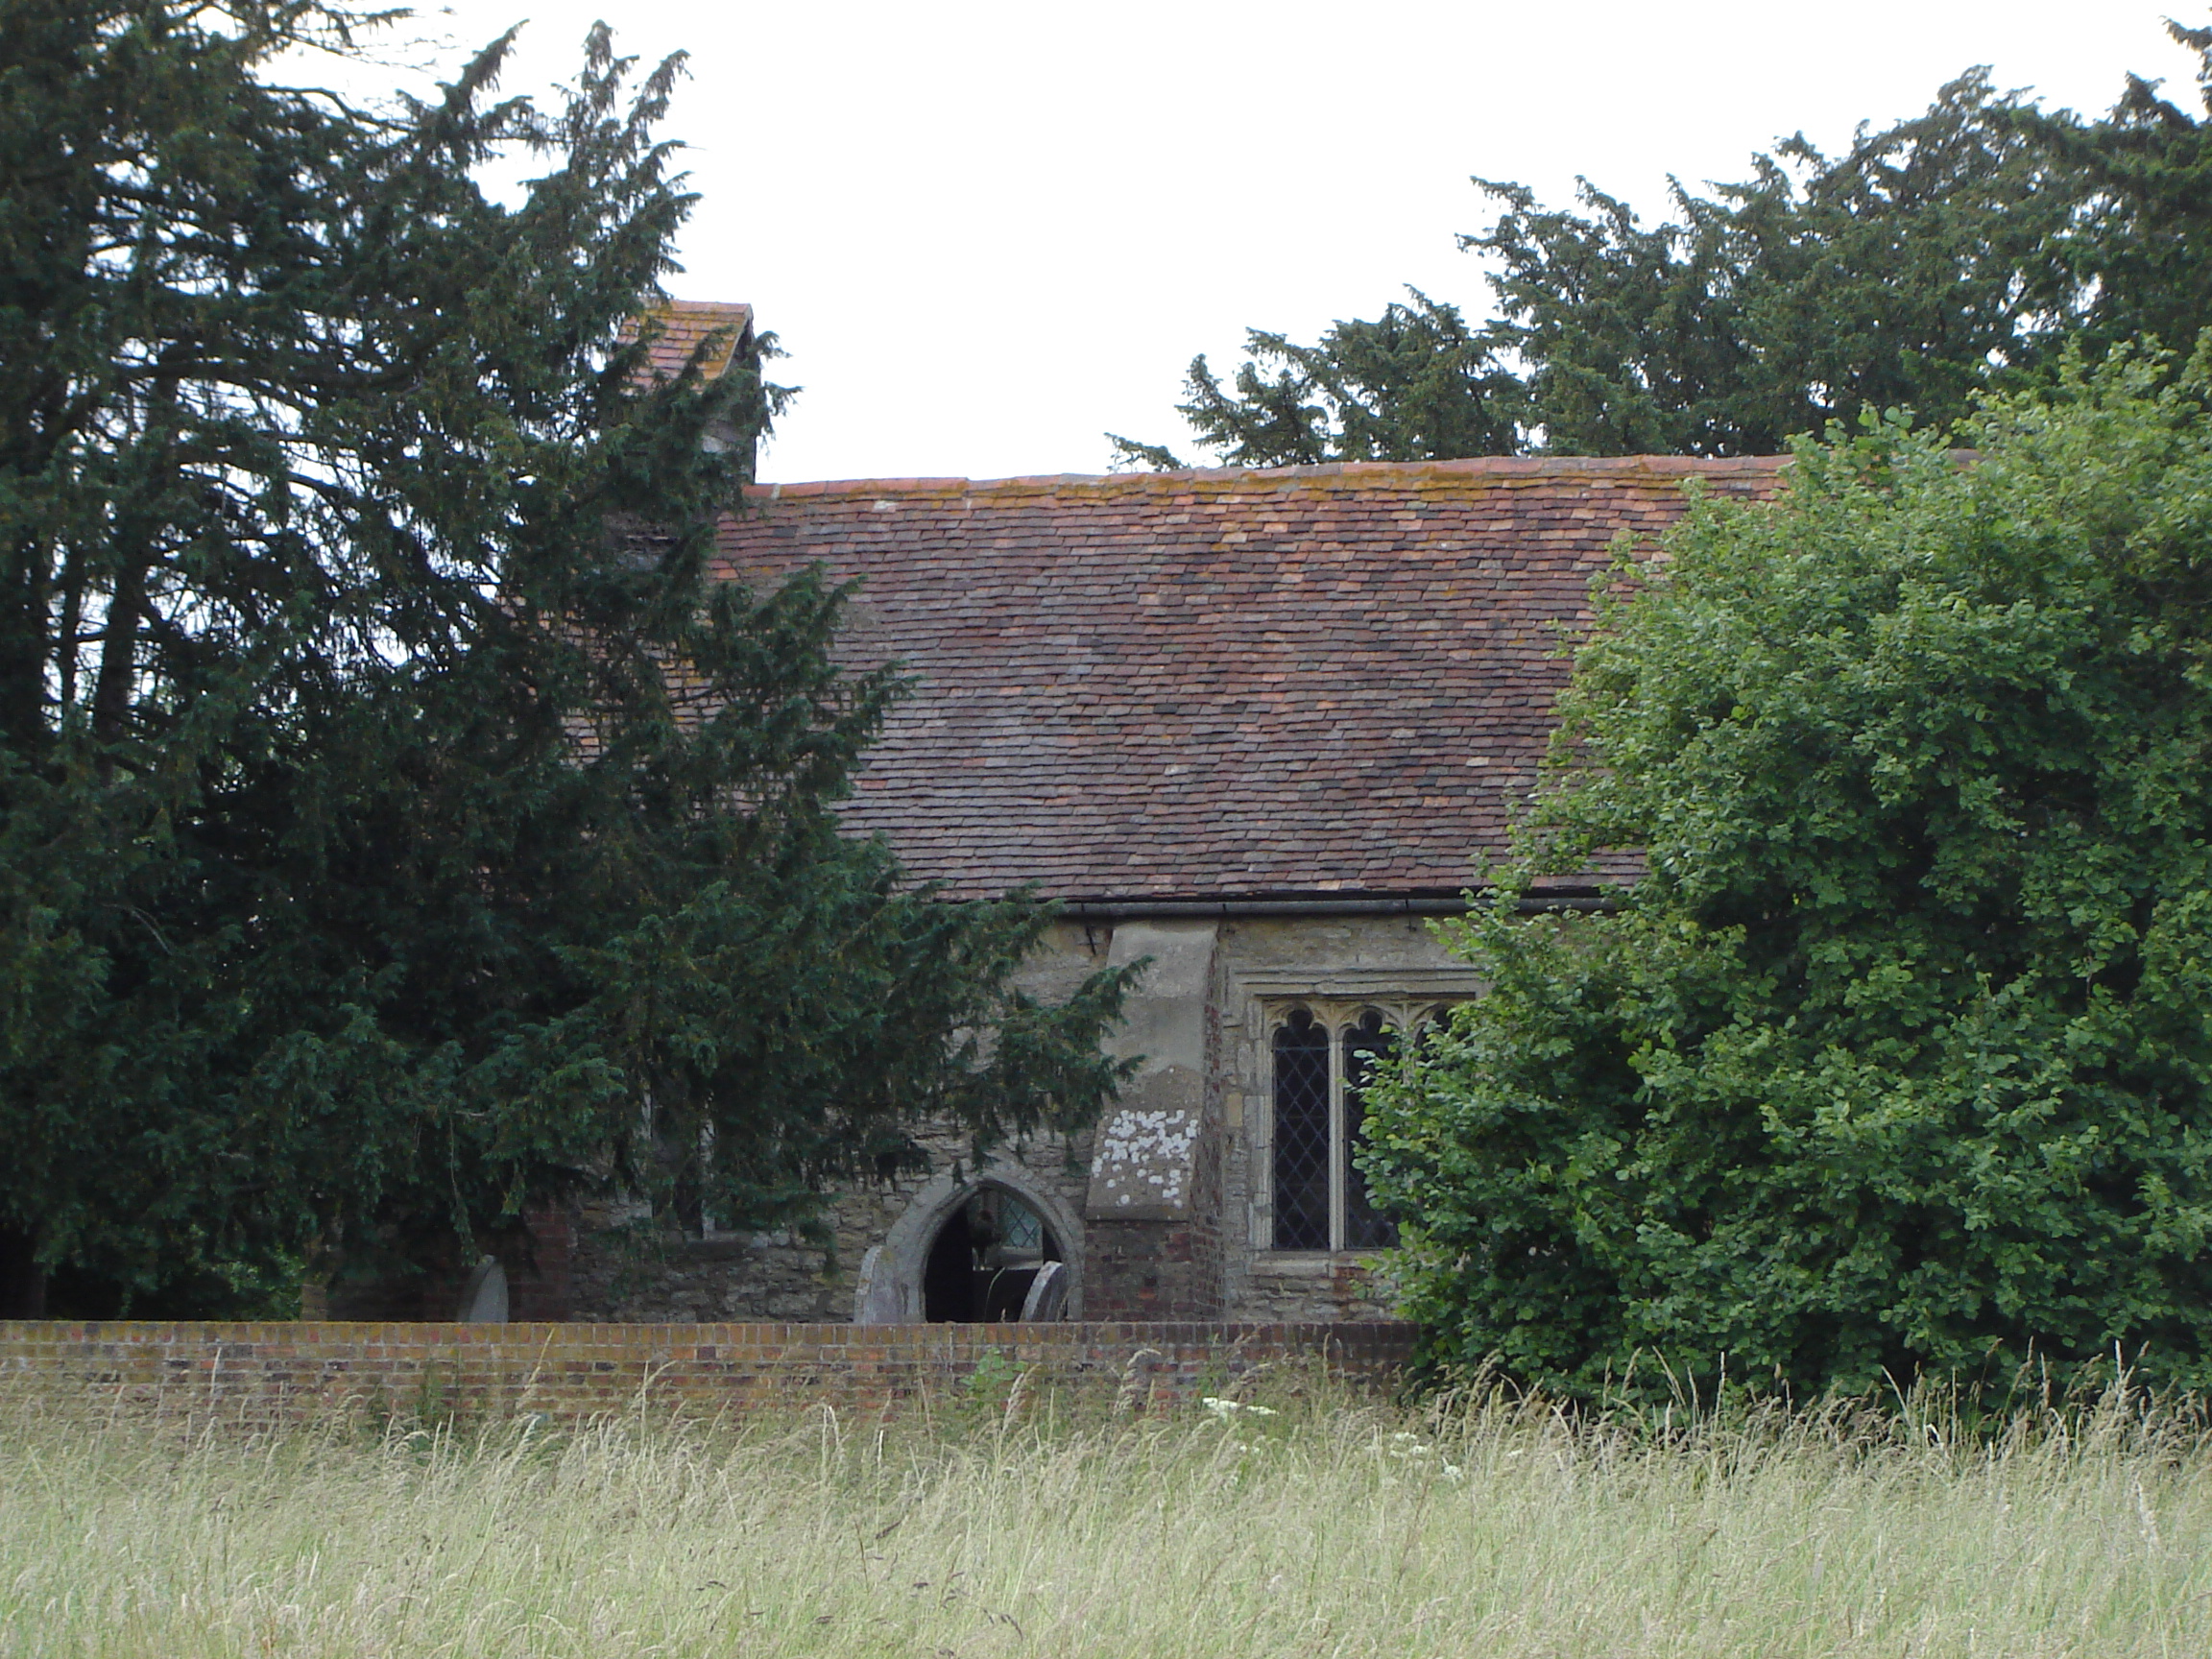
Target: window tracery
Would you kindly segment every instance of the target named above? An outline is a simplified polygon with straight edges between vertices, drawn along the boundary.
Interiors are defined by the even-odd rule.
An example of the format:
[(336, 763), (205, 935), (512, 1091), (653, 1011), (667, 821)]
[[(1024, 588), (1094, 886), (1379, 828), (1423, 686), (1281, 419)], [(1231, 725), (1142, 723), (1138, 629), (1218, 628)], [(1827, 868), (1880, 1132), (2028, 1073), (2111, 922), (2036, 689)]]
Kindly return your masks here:
[(1285, 1251), (1331, 1251), (1379, 1249), (1396, 1243), (1396, 1225), (1373, 1207), (1353, 1158), (1361, 1141), (1366, 1086), (1398, 1056), (1402, 1032), (1418, 1032), (1446, 1011), (1432, 1002), (1334, 1002), (1301, 998), (1270, 1008), (1272, 1115), (1269, 1149), (1273, 1249)]

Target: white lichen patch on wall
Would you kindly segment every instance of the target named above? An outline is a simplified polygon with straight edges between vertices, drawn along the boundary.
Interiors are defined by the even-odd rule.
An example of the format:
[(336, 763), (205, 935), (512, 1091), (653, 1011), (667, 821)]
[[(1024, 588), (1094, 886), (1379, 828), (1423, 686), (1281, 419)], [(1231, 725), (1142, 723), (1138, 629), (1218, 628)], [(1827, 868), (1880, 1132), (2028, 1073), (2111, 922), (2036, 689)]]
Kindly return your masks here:
[(1180, 1206), (1187, 1202), (1191, 1152), (1200, 1131), (1196, 1115), (1181, 1109), (1150, 1110), (1123, 1109), (1107, 1118), (1099, 1133), (1094, 1156), (1093, 1204), (1095, 1210), (1101, 1198), (1110, 1210), (1141, 1206)]

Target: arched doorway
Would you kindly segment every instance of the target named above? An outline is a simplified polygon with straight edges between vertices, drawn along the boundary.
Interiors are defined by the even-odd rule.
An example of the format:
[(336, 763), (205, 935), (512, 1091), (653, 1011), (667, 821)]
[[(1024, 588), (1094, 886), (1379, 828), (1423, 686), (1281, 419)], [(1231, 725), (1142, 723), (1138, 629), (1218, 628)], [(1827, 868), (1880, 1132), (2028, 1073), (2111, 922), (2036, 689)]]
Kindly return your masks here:
[(945, 1217), (926, 1250), (922, 1276), (923, 1318), (928, 1322), (994, 1323), (1018, 1320), (1043, 1266), (1065, 1261), (1062, 1244), (1040, 1211), (1004, 1187), (984, 1183), (975, 1187)]
[[(1081, 1318), (1084, 1237), (1080, 1212), (1049, 1183), (1017, 1161), (997, 1158), (978, 1172), (936, 1175), (916, 1191), (880, 1241), (862, 1253), (854, 1285), (854, 1322), (861, 1324), (907, 1324), (946, 1319), (976, 1305), (973, 1287), (963, 1298), (952, 1273), (966, 1256), (970, 1274), (977, 1268), (976, 1254), (998, 1243), (1001, 1252), (993, 1274), (1007, 1266), (1006, 1252), (1028, 1254), (1027, 1226), (1013, 1227), (1022, 1217), (1001, 1209), (991, 1242), (979, 1246), (976, 1235), (983, 1229), (968, 1217), (971, 1205), (982, 1193), (999, 1193), (1038, 1219), (1033, 1262), (1017, 1264), (1029, 1267), (1058, 1260), (1063, 1269), (1044, 1299), (1057, 1310), (1044, 1317)], [(930, 1312), (925, 1285), (933, 1257), (937, 1262), (937, 1310)], [(997, 1296), (986, 1290), (983, 1305), (991, 1308), (1012, 1295), (1013, 1284), (1003, 1282)], [(1013, 1235), (1001, 1240), (995, 1236), (1000, 1227)], [(1015, 1297), (1013, 1318), (1024, 1304)]]

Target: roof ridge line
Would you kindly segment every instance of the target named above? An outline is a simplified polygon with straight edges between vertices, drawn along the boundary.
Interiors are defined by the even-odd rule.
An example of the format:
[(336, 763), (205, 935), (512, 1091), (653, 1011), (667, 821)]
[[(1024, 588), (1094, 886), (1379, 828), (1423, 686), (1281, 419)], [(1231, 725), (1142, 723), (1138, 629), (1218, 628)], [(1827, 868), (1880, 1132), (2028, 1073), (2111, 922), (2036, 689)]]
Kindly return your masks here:
[(1755, 475), (1776, 472), (1791, 463), (1791, 456), (1722, 457), (1634, 455), (1614, 457), (1476, 457), (1444, 461), (1339, 463), (1260, 469), (1223, 468), (1144, 472), (1028, 474), (980, 479), (956, 476), (873, 477), (761, 483), (747, 487), (747, 496), (773, 501), (785, 495), (913, 494), (1055, 489), (1151, 489), (1164, 485), (1288, 483), (1343, 480), (1351, 484), (1428, 477), (1540, 478), (1597, 474), (1653, 474), (1662, 476)]

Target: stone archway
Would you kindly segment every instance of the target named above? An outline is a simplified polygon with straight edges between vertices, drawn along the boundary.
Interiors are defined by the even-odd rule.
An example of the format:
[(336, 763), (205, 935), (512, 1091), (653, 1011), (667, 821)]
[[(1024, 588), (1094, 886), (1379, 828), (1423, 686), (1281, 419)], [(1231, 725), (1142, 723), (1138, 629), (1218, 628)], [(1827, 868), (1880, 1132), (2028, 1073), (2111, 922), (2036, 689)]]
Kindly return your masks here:
[(995, 1188), (1011, 1195), (1039, 1215), (1058, 1244), (1070, 1283), (1064, 1317), (1081, 1317), (1083, 1286), (1083, 1230), (1080, 1218), (1066, 1201), (1048, 1190), (1024, 1166), (997, 1160), (987, 1167), (957, 1181), (949, 1175), (938, 1175), (917, 1191), (878, 1245), (869, 1248), (858, 1266), (854, 1319), (859, 1324), (916, 1324), (925, 1322), (923, 1283), (929, 1253), (941, 1231), (978, 1190)]

